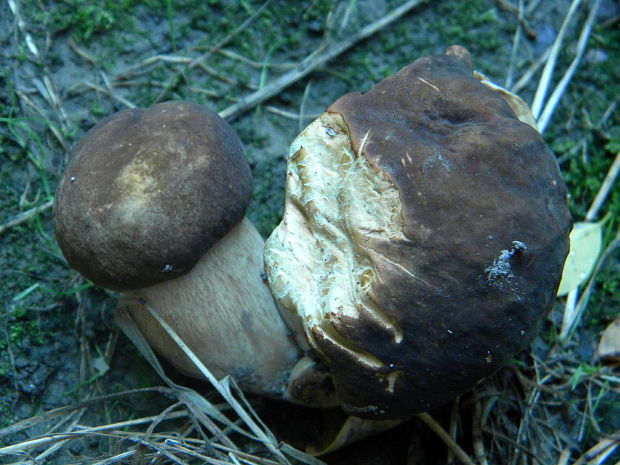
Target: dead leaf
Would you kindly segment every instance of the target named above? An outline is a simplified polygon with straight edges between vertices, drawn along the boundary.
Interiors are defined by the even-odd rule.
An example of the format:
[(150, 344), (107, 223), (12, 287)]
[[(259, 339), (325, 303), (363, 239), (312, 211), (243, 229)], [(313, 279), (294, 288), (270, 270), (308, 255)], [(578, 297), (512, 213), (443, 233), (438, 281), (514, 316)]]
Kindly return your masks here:
[(609, 363), (620, 363), (620, 318), (618, 318), (610, 324), (603, 333), (600, 340), (597, 352), (598, 357), (602, 360)]
[(602, 222), (594, 223), (590, 222), (575, 223), (570, 236), (570, 251), (565, 263), (562, 278), (557, 295), (561, 297), (576, 289), (588, 279), (600, 254), (602, 246)]

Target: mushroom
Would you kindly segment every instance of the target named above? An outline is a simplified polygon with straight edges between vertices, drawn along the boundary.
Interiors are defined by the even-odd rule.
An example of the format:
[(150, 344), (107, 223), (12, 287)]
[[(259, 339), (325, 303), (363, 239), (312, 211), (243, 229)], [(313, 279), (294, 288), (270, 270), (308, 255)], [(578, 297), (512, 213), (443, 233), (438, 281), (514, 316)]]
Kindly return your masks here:
[(77, 144), (56, 193), (54, 215), (56, 237), (69, 264), (96, 285), (124, 293), (132, 316), (152, 347), (183, 372), (201, 378), (200, 372), (150, 313), (152, 309), (177, 333), (205, 365), (219, 378), (230, 374), (248, 391), (313, 404), (312, 390), (325, 382), (322, 369), (304, 355), (281, 316), (264, 278), (262, 257), (264, 241), (245, 215), (251, 197), (251, 172), (240, 141), (233, 129), (215, 113), (197, 104), (174, 100), (145, 108), (123, 110), (102, 121), (90, 130)]
[(401, 418), (439, 406), (472, 388), (479, 380), (492, 374), (531, 342), (553, 304), (568, 246), (571, 219), (567, 208), (566, 191), (555, 158), (532, 126), (519, 120), (511, 107), (511, 99), (472, 74), (470, 53), (456, 45), (441, 55), (422, 57), (365, 92), (343, 95), (293, 141), (288, 161), (284, 219), (265, 243), (265, 264), (272, 291), (280, 306), (300, 315), (308, 342), (329, 367), (341, 406), (350, 413), (365, 418)]

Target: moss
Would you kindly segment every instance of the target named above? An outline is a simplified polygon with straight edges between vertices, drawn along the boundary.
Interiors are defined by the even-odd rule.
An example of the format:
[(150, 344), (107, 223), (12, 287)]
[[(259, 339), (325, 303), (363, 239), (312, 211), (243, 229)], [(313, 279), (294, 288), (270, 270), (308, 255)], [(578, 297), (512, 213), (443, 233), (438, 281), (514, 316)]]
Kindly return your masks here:
[(135, 27), (133, 16), (140, 5), (144, 4), (154, 14), (165, 11), (165, 5), (164, 1), (149, 0), (145, 2), (134, 0), (99, 0), (95, 1), (77, 0), (62, 0), (51, 4), (49, 9), (43, 14), (39, 13), (40, 23), (48, 25), (50, 31), (54, 34), (69, 32), (77, 42), (89, 42), (96, 36), (115, 30), (127, 30)]

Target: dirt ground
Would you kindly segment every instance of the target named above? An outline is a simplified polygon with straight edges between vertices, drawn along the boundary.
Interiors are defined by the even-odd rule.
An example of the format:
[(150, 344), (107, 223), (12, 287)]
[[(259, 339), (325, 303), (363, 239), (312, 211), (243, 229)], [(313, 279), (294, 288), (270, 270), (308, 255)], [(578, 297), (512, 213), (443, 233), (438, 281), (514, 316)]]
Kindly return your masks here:
[[(408, 2), (391, 0), (211, 1), (186, 0), (108, 1), (55, 0), (49, 2), (10, 0), (0, 6), (0, 299), (0, 463), (287, 463), (260, 441), (226, 430), (238, 448), (236, 455), (212, 438), (186, 455), (168, 448), (170, 437), (146, 437), (147, 421), (74, 438), (62, 437), (32, 445), (16, 445), (60, 433), (158, 415), (180, 399), (114, 324), (115, 294), (92, 285), (67, 266), (54, 237), (50, 214), (54, 191), (75, 141), (96, 122), (115, 111), (175, 99), (196, 101), (224, 114), (243, 141), (254, 175), (254, 195), (248, 216), (266, 238), (282, 218), (286, 159), (289, 143), (311, 121), (342, 94), (364, 90), (422, 55), (440, 53), (451, 44), (461, 44), (472, 52), (475, 68), (532, 103), (550, 50), (572, 3), (576, 5), (550, 84), (550, 96), (579, 50), (579, 37), (594, 5), (598, 8), (588, 46), (543, 135), (557, 156), (571, 196), (570, 207), (576, 221), (583, 221), (620, 149), (620, 117), (617, 110), (620, 92), (620, 5), (614, 0), (596, 2), (489, 0), (420, 2), (360, 40), (354, 40), (362, 29), (385, 18)], [(430, 413), (434, 425), (442, 425), (450, 438), (442, 440), (423, 417), (416, 417), (395, 428), (320, 459), (329, 464), (441, 464), (446, 463), (519, 464), (618, 463), (620, 412), (618, 365), (603, 364), (596, 352), (602, 331), (618, 316), (620, 305), (620, 265), (618, 259), (619, 189), (611, 190), (594, 220), (604, 220), (603, 257), (590, 286), (585, 288), (587, 307), (569, 338), (560, 339), (566, 299), (560, 298), (532, 347), (465, 397)], [(324, 440), (344, 418), (340, 411), (320, 414), (253, 397), (252, 406), (265, 420), (277, 439), (303, 448), (308, 435)], [(184, 377), (165, 364), (165, 371), (177, 382), (191, 387), (218, 405), (222, 402), (207, 385)], [(179, 414), (163, 428), (183, 434), (189, 414)], [(305, 73), (303, 67), (343, 44), (343, 49)], [(286, 73), (295, 77), (268, 96), (265, 90)], [(291, 463), (322, 463), (283, 449)], [(310, 432), (296, 425), (301, 420), (314, 426)], [(76, 405), (43, 418), (42, 413)]]

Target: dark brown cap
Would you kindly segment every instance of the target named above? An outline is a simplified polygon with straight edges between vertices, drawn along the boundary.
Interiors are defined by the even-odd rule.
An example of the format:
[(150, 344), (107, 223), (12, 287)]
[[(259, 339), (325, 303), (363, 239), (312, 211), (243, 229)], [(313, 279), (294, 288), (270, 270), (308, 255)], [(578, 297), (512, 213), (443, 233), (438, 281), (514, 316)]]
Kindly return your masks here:
[(215, 113), (200, 105), (179, 101), (171, 101), (145, 108), (123, 110), (102, 121), (85, 134), (72, 151), (70, 162), (56, 192), (54, 211), (56, 237), (69, 264), (97, 285), (120, 291), (146, 287), (185, 274), (209, 248), (243, 218), (251, 197), (251, 174), (240, 140), (232, 128)]
[[(308, 339), (330, 367), (337, 392), (345, 409), (355, 415), (369, 417), (402, 417), (437, 407), (470, 389), (480, 379), (494, 372), (531, 341), (552, 306), (568, 249), (571, 221), (566, 202), (566, 191), (554, 156), (546, 147), (536, 129), (519, 121), (502, 96), (473, 78), (469, 53), (461, 47), (451, 47), (445, 55), (423, 57), (374, 86), (367, 94), (351, 93), (334, 102), (323, 116), (302, 133), (290, 151), (287, 209), (283, 222), (269, 240), (266, 261), (275, 297), (286, 307), (298, 312), (306, 322)], [(286, 276), (303, 274), (307, 268), (315, 270), (317, 284), (312, 283), (309, 271), (303, 287), (317, 290), (314, 297), (300, 293)], [(328, 214), (320, 212), (320, 203), (331, 206)], [(299, 258), (290, 258), (286, 252), (294, 250)], [(333, 193), (316, 190), (334, 186)], [(311, 244), (303, 252), (298, 244)]]

